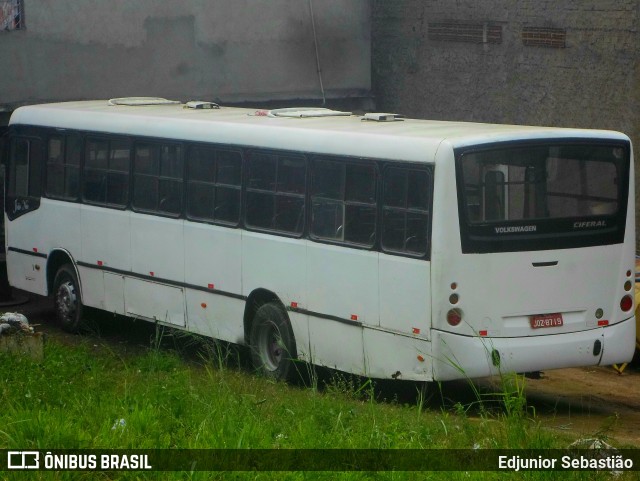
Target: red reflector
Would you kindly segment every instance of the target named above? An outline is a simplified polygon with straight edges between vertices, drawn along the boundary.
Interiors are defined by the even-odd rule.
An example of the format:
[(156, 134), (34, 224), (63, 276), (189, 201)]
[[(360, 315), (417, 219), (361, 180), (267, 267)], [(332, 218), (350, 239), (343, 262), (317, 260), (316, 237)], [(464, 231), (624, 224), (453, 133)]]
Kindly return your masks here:
[(488, 335), (488, 331), (486, 330), (481, 330), (480, 332), (479, 330), (479, 335), (482, 336), (486, 336)]
[(633, 300), (630, 295), (626, 295), (621, 299), (620, 304), (620, 308), (624, 311), (626, 312), (631, 310), (633, 306)]
[(607, 320), (599, 320), (597, 324), (599, 326), (607, 326), (609, 323), (609, 321)]
[(99, 266), (103, 266), (103, 261), (99, 260), (97, 262), (98, 267)]
[(420, 329), (418, 328), (414, 328), (416, 327), (412, 328), (413, 335), (414, 334), (420, 334)]
[(201, 307), (204, 308), (208, 307), (207, 306), (207, 304), (203, 302), (202, 304), (201, 302)]
[(351, 320), (356, 321), (358, 320), (358, 316), (354, 314), (351, 315)]
[(296, 302), (291, 302), (291, 306), (292, 308), (296, 308), (298, 307), (298, 303)]
[(214, 284), (210, 283), (209, 285), (208, 283), (208, 289), (214, 289)]
[(423, 362), (425, 361), (425, 359), (422, 355), (418, 355), (417, 357), (418, 361)]
[(149, 272), (150, 276), (154, 276), (155, 275), (153, 271), (151, 271)]
[(267, 110), (257, 110), (254, 115), (259, 116), (268, 116), (269, 111)]
[(38, 251), (39, 250), (35, 247), (32, 249), (34, 250), (32, 251), (37, 253)]
[(448, 323), (452, 326), (456, 326), (460, 323), (462, 319), (462, 315), (460, 311), (457, 309), (452, 309), (448, 311), (446, 318)]

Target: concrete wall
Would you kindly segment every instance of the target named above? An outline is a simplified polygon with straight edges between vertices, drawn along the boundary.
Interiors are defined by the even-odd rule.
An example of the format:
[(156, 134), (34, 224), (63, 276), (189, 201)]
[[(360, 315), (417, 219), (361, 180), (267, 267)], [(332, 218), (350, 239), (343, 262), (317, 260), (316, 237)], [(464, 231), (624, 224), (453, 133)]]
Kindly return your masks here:
[[(378, 109), (423, 118), (608, 129), (623, 131), (634, 141), (636, 156), (640, 158), (640, 77), (639, 66), (640, 40), (640, 0), (484, 0), (376, 0), (373, 9), (373, 88)], [(435, 28), (444, 25), (501, 26), (501, 43), (475, 43), (434, 39)], [(523, 45), (523, 31), (533, 27), (558, 29), (566, 32), (565, 48)]]
[[(183, 100), (198, 99), (234, 102), (257, 100), (322, 98), (316, 63), (316, 53), (309, 0), (189, 0), (165, 2), (150, 0), (24, 0), (25, 30), (0, 31), (0, 110), (11, 110), (19, 105), (37, 102), (127, 96), (160, 96)], [(324, 89), (328, 98), (368, 96), (370, 91), (370, 49), (371, 5), (369, 0), (312, 0)]]
[[(373, 66), (374, 90), (380, 108), (399, 110), (408, 115), (433, 118), (619, 129), (637, 137), (639, 130), (637, 107), (640, 88), (637, 59), (640, 47), (638, 15), (640, 0), (523, 0), (516, 2), (505, 0), (423, 0), (382, 1), (375, 2), (374, 15)], [(428, 24), (443, 21), (498, 24), (504, 29), (501, 44), (482, 44), (428, 40)], [(521, 39), (522, 28), (529, 26), (566, 28), (566, 48), (525, 47)]]

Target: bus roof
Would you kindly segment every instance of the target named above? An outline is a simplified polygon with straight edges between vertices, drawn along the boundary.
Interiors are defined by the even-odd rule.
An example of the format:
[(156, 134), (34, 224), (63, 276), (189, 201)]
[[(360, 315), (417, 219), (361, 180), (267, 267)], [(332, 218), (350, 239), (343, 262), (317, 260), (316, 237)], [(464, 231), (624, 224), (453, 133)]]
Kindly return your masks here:
[(210, 109), (191, 109), (179, 104), (133, 106), (125, 105), (111, 105), (105, 100), (97, 100), (35, 105), (18, 108), (12, 115), (10, 125), (30, 125), (89, 131), (206, 142), (262, 148), (282, 149), (313, 153), (423, 162), (434, 162), (436, 152), (441, 143), (446, 142), (453, 148), (512, 140), (576, 138), (602, 138), (629, 140), (623, 133), (609, 131), (441, 121), (406, 119), (385, 122), (363, 121), (361, 116), (327, 116), (308, 118), (270, 117), (262, 110), (225, 107)]

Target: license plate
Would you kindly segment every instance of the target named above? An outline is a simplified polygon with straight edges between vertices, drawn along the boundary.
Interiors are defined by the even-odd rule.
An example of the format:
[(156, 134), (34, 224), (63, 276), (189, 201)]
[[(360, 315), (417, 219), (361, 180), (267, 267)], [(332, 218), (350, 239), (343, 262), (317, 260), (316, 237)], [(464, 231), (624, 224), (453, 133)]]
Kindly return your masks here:
[(531, 326), (533, 329), (544, 328), (556, 327), (563, 326), (563, 318), (561, 313), (556, 313), (552, 314), (547, 314), (537, 315), (531, 316), (530, 321)]

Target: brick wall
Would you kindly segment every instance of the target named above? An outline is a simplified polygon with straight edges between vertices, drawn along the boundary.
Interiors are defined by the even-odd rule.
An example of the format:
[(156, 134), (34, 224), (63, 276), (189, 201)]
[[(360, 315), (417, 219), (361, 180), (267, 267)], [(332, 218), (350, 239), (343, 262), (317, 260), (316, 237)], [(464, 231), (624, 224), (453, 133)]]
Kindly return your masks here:
[[(640, 146), (640, 74), (638, 70), (640, 45), (640, 0), (482, 0), (375, 0), (373, 11), (372, 83), (378, 109), (422, 118), (609, 129), (622, 131), (631, 137), (635, 146)], [(640, 147), (636, 147), (636, 155), (640, 158)]]

